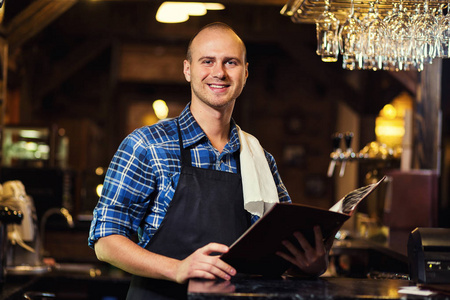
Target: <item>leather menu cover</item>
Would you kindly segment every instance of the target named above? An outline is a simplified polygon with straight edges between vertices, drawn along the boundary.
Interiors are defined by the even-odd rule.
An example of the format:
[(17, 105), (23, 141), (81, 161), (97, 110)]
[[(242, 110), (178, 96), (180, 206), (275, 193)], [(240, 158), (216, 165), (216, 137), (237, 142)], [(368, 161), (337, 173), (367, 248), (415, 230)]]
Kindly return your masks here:
[(314, 237), (313, 226), (318, 225), (321, 227), (324, 240), (332, 238), (346, 220), (349, 219), (350, 215), (299, 204), (291, 203), (277, 203), (260, 219), (255, 223), (237, 240), (230, 247), (229, 252), (222, 254), (221, 259), (236, 268), (237, 272), (241, 273), (270, 276), (281, 276), (289, 267), (291, 264), (275, 254), (278, 250), (285, 251), (282, 240), (289, 240), (294, 243), (298, 243), (293, 236), (294, 231), (300, 231), (313, 246), (314, 244)]

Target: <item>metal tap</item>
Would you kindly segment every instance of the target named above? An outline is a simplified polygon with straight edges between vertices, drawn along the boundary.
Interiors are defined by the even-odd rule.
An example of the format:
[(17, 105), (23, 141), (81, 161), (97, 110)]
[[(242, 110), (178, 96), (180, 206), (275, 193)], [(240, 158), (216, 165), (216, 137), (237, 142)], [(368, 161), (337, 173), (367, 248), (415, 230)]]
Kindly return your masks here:
[[(357, 159), (357, 155), (353, 150), (351, 145), (352, 141), (354, 135), (353, 132), (346, 132), (345, 134), (341, 133), (334, 133), (332, 136), (332, 142), (333, 150), (330, 155), (331, 160), (328, 169), (327, 173), (328, 177), (332, 177), (334, 172), (335, 167), (338, 162), (342, 163), (341, 164), (339, 175), (341, 178), (344, 175), (347, 162), (352, 160)], [(342, 140), (344, 140), (344, 148), (341, 148), (340, 145)]]
[(45, 234), (45, 228), (48, 218), (52, 215), (57, 214), (61, 215), (65, 218), (67, 223), (70, 228), (74, 228), (74, 224), (72, 215), (69, 212), (66, 208), (58, 208), (54, 207), (56, 208), (51, 208), (44, 213), (41, 220), (40, 225), (40, 235), (42, 246), (42, 254), (44, 254)]
[(343, 153), (343, 157), (341, 167), (339, 174), (340, 177), (343, 177), (344, 175), (347, 161), (355, 157), (355, 155), (352, 149), (351, 144), (354, 134), (351, 132), (346, 132), (344, 136), (344, 140), (346, 148), (344, 152)]
[(328, 168), (328, 172), (327, 173), (328, 177), (332, 177), (336, 164), (336, 163), (340, 158), (342, 154), (342, 149), (340, 148), (340, 144), (343, 137), (342, 133), (334, 133), (332, 136), (332, 144), (333, 150), (330, 155), (331, 160)]

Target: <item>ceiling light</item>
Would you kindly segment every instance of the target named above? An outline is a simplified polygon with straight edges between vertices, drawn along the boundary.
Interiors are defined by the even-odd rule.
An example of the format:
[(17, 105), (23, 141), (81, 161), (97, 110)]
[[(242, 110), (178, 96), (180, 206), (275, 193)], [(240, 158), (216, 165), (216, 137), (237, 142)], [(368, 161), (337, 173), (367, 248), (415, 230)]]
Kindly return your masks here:
[(203, 3), (203, 4), (206, 8), (208, 10), (221, 10), (225, 9), (225, 6), (223, 4), (219, 3)]
[(193, 16), (202, 16), (206, 14), (207, 12), (207, 10), (204, 4), (202, 3), (184, 3), (183, 2), (182, 7), (186, 12), (188, 15)]
[(202, 16), (206, 14), (208, 10), (220, 10), (225, 8), (222, 4), (218, 3), (212, 3), (190, 2), (163, 2), (159, 8), (156, 15), (156, 20), (162, 23), (179, 23), (187, 21), (189, 18), (189, 16)]

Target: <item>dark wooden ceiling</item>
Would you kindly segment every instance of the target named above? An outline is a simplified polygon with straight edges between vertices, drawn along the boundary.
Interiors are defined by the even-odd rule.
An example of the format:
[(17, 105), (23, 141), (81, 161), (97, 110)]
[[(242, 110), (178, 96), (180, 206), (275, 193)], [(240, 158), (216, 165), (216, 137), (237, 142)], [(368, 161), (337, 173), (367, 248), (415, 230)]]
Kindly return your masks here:
[[(169, 46), (185, 46), (190, 37), (202, 26), (212, 21), (224, 21), (236, 29), (246, 42), (249, 48), (261, 51), (270, 51), (275, 48), (292, 57), (301, 65), (299, 72), (307, 72), (325, 89), (331, 85), (346, 90), (346, 101), (358, 111), (362, 113), (375, 113), (402, 88), (415, 92), (415, 74), (408, 73), (390, 74), (383, 72), (358, 71), (353, 74), (340, 68), (340, 63), (328, 64), (320, 62), (315, 54), (315, 32), (314, 25), (306, 24), (295, 24), (287, 17), (280, 15), (280, 11), (287, 0), (227, 0), (221, 1), (227, 8), (222, 11), (211, 11), (204, 17), (192, 17), (188, 22), (179, 24), (162, 24), (157, 22), (154, 17), (159, 6), (163, 1), (141, 0), (6, 0), (4, 17), (0, 28), (0, 32), (9, 44), (11, 79), (12, 85), (20, 71), (17, 66), (33, 60), (33, 68), (43, 68), (46, 77), (38, 76), (33, 84), (37, 87), (33, 94), (42, 97), (59, 87), (76, 72), (93, 60), (103, 51), (119, 40), (123, 43), (140, 44), (156, 43)], [(369, 101), (361, 101), (362, 96)]]
[[(4, 6), (5, 11), (2, 24), (0, 26), (0, 33), (8, 39), (9, 45), (13, 48), (18, 47), (31, 38), (57, 19), (77, 3), (85, 2), (85, 4), (92, 6), (103, 6), (100, 2), (107, 3), (111, 5), (121, 5), (139, 7), (156, 8), (164, 1), (142, 0), (22, 0), (20, 1), (6, 0)], [(220, 2), (226, 6), (231, 5), (272, 6), (281, 9), (287, 0), (225, 0)]]

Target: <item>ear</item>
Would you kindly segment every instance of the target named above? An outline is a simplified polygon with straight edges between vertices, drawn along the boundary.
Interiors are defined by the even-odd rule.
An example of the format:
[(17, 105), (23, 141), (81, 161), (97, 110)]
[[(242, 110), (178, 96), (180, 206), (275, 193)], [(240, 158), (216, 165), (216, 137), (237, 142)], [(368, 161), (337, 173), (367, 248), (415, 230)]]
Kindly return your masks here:
[(190, 64), (188, 60), (184, 60), (184, 65), (183, 72), (185, 76), (185, 79), (188, 81), (186, 82), (190, 82), (191, 78), (190, 71)]
[(245, 78), (244, 87), (246, 83), (246, 81), (249, 75), (248, 66), (248, 64), (249, 66), (248, 61), (245, 66)]
[(249, 64), (248, 61), (245, 66), (245, 77), (247, 80), (249, 73), (248, 68)]

